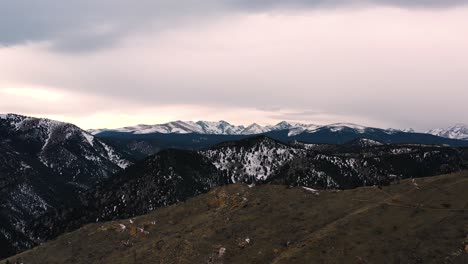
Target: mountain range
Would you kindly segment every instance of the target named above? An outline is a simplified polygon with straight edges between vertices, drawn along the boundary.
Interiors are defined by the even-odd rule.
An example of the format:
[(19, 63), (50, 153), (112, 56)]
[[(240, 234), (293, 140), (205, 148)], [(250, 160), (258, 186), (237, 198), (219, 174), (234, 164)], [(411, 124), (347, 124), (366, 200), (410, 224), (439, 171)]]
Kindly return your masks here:
[(224, 121), (214, 122), (201, 121), (195, 122), (176, 121), (158, 125), (141, 125), (119, 129), (107, 129), (89, 130), (89, 132), (105, 142), (118, 147), (121, 151), (138, 158), (143, 158), (164, 149), (171, 148), (196, 150), (205, 149), (222, 142), (243, 139), (255, 135), (264, 135), (284, 143), (295, 141), (317, 144), (342, 144), (356, 139), (363, 138), (389, 144), (414, 144), (460, 146), (468, 146), (468, 141), (462, 136), (463, 126), (459, 125), (455, 128), (431, 130), (430, 133), (419, 133), (411, 129), (384, 129), (368, 127), (347, 123), (343, 123), (321, 126), (310, 124), (291, 123), (284, 121), (272, 126), (261, 126), (255, 123), (247, 127), (232, 125)]
[(246, 126), (241, 125), (237, 126), (221, 120), (217, 122), (201, 121), (196, 122), (190, 121), (174, 121), (163, 124), (151, 125), (144, 125), (144, 124), (116, 129), (93, 129), (89, 130), (90, 133), (96, 135), (105, 132), (120, 132), (136, 134), (149, 134), (153, 133), (176, 134), (188, 134), (190, 133), (216, 135), (249, 135), (265, 133), (267, 132), (281, 130), (291, 130), (291, 136), (307, 130), (311, 131), (321, 126), (309, 124), (291, 123), (284, 121), (272, 126), (262, 126), (256, 123)]
[[(303, 125), (301, 126), (283, 122), (271, 127), (261, 127), (257, 125), (250, 126), (248, 130), (238, 128), (234, 129), (227, 122), (211, 122), (208, 130), (205, 126), (204, 130), (195, 123), (191, 123), (191, 129), (187, 129), (187, 122), (174, 122), (163, 125), (171, 127), (171, 132), (163, 129), (156, 133), (154, 129), (146, 130), (136, 130), (135, 128), (122, 130), (107, 130), (91, 131), (95, 136), (108, 144), (118, 148), (121, 152), (138, 159), (143, 158), (169, 148), (195, 150), (201, 150), (209, 148), (223, 142), (239, 140), (258, 135), (263, 135), (287, 144), (296, 141), (311, 144), (343, 144), (358, 139), (366, 139), (388, 144), (411, 144), (434, 145), (443, 145), (457, 147), (468, 146), (468, 140), (451, 139), (424, 133), (417, 133), (411, 130), (403, 131), (402, 130), (373, 128), (350, 124), (337, 124), (325, 126)], [(254, 130), (259, 133), (249, 134), (242, 134)], [(238, 131), (237, 134), (231, 131)], [(231, 129), (226, 130), (227, 126)]]
[[(242, 131), (226, 123), (200, 123), (206, 134), (188, 132), (186, 123), (171, 124), (171, 133), (154, 132), (140, 133), (125, 131), (102, 131), (93, 135), (72, 124), (45, 119), (9, 114), (0, 117), (0, 258), (9, 256), (81, 227), (86, 224), (132, 217), (148, 213), (158, 208), (182, 202), (220, 186), (242, 183), (251, 187), (268, 184), (276, 184), (322, 190), (338, 190), (377, 185), (387, 185), (407, 178), (429, 176), (461, 171), (468, 167), (468, 141), (450, 139), (427, 134), (364, 127), (348, 124), (299, 127), (283, 122), (267, 130), (257, 125), (246, 127)], [(247, 131), (264, 131), (259, 134), (241, 134)]]
[[(270, 125), (262, 126), (256, 123), (247, 126), (239, 125), (233, 125), (225, 121), (212, 122), (206, 121), (180, 121), (180, 120), (162, 124), (150, 125), (144, 125), (144, 124), (115, 129), (92, 129), (88, 131), (92, 134), (95, 135), (107, 132), (118, 132), (136, 134), (150, 134), (154, 133), (175, 134), (188, 134), (193, 133), (197, 134), (218, 135), (248, 135), (261, 134), (274, 131), (289, 130), (288, 136), (295, 136), (304, 132), (309, 133), (313, 133), (321, 129), (328, 129), (335, 132), (341, 131), (346, 128), (355, 130), (357, 132), (364, 133), (365, 131), (374, 128), (348, 123), (338, 123), (327, 125), (304, 124), (302, 123), (283, 121), (275, 125)], [(447, 138), (454, 139), (468, 140), (468, 125), (457, 124), (447, 128), (432, 129), (424, 133)], [(416, 133), (415, 129), (380, 129), (390, 134), (399, 132)]]
[(456, 125), (446, 128), (433, 129), (428, 131), (427, 133), (430, 134), (442, 137), (456, 139), (464, 140), (468, 140), (468, 126), (463, 124), (456, 124)]

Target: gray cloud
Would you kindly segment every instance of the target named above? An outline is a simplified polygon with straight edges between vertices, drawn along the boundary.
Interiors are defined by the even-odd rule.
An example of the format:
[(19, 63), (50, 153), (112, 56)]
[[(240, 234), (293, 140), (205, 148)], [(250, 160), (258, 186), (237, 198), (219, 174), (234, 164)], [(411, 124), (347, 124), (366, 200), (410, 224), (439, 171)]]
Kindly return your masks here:
[[(0, 6), (0, 45), (14, 45), (32, 41), (54, 41), (52, 47), (64, 51), (76, 51), (91, 50), (111, 45), (121, 37), (133, 31), (150, 27), (162, 30), (169, 29), (181, 23), (198, 21), (217, 16), (221, 17), (230, 12), (246, 12), (298, 8), (329, 8), (370, 5), (379, 5), (396, 6), (404, 8), (447, 8), (467, 4), (467, 0), (366, 0), (292, 0), (288, 1), (276, 0), (186, 0), (182, 1), (166, 0), (142, 0), (138, 1), (124, 0), (71, 0), (67, 1), (55, 0), (16, 0), (12, 1), (1, 1)], [(95, 32), (96, 27), (107, 26), (111, 27), (110, 31), (99, 34)]]
[[(324, 1), (184, 0), (183, 5), (173, 0), (162, 1), (86, 0), (77, 1), (17, 0), (0, 3), (0, 42), (5, 45), (28, 44), (11, 48), (0, 48), (0, 88), (50, 89), (65, 94), (62, 102), (37, 102), (36, 98), (25, 101), (27, 94), (7, 99), (0, 97), (0, 112), (19, 111), (79, 116), (105, 112), (135, 114), (142, 112), (150, 116), (183, 119), (230, 119), (222, 115), (229, 113), (240, 122), (285, 119), (315, 123), (352, 122), (376, 126), (411, 127), (425, 129), (461, 122), (467, 123), (468, 73), (468, 37), (465, 33), (468, 22), (468, 8), (448, 8), (460, 5), (467, 1)], [(403, 8), (434, 8), (428, 11), (378, 8), (368, 10), (341, 8), (354, 5), (397, 6)], [(304, 7), (318, 7), (320, 11), (303, 12)], [(51, 42), (44, 45), (35, 41)], [(211, 109), (200, 112), (200, 107)], [(272, 14), (263, 14), (270, 9)]]

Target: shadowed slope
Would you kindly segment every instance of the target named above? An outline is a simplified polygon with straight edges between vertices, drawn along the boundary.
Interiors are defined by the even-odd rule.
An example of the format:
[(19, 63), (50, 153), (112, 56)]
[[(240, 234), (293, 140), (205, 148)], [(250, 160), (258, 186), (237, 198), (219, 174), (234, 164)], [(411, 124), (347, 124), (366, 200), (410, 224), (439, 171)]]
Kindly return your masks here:
[(147, 215), (131, 219), (88, 225), (77, 231), (64, 235), (53, 241), (9, 259), (13, 263), (20, 260), (24, 263), (445, 263), (463, 263), (467, 258), (466, 248), (468, 229), (468, 201), (466, 191), (468, 187), (468, 172), (456, 174), (402, 181), (401, 185), (394, 185), (381, 188), (369, 187), (343, 191), (317, 191), (273, 185), (265, 185), (249, 188), (244, 185), (232, 185), (218, 188), (208, 193), (178, 204), (157, 210)]

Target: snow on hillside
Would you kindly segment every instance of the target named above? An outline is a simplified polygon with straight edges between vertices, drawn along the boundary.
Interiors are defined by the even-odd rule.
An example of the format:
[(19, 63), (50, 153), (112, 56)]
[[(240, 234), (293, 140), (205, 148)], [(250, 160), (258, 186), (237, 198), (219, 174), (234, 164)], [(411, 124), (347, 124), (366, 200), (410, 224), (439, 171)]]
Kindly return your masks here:
[(5, 251), (4, 241), (8, 242), (10, 252), (18, 252), (31, 247), (42, 240), (25, 228), (36, 224), (37, 220), (49, 213), (55, 213), (62, 206), (73, 206), (80, 192), (91, 189), (96, 183), (108, 178), (113, 174), (130, 165), (118, 152), (87, 132), (72, 124), (51, 120), (10, 114), (0, 116), (0, 133), (2, 137), (0, 148), (0, 183), (5, 188), (0, 188), (0, 196), (3, 197), (0, 212), (2, 223), (0, 230), (0, 243)]
[(120, 157), (119, 154), (117, 154), (115, 150), (106, 144), (105, 143), (101, 143), (104, 147), (106, 151), (107, 157), (111, 162), (123, 169), (124, 169), (131, 165), (132, 164), (128, 161)]
[(378, 141), (370, 139), (364, 138), (360, 138), (362, 139), (358, 139), (351, 143), (352, 145), (362, 147), (369, 147), (380, 146), (384, 145), (384, 144)]
[(231, 146), (226, 146), (218, 148), (214, 148), (206, 151), (199, 152), (208, 158), (217, 168), (226, 173), (233, 183), (238, 182), (245, 182), (252, 183), (265, 181), (285, 163), (300, 155), (305, 155), (305, 150), (293, 148), (276, 142), (268, 138), (263, 138), (252, 145), (248, 144), (238, 144)]
[[(13, 114), (2, 115), (2, 120), (9, 124), (11, 129), (17, 133), (22, 133), (25, 137), (29, 137), (42, 144), (41, 152), (37, 154), (39, 158), (45, 166), (53, 168), (73, 166), (71, 162), (81, 158), (80, 155), (84, 158), (97, 162), (106, 160), (122, 168), (127, 167), (130, 163), (122, 158), (116, 151), (99, 140), (89, 133), (72, 124), (43, 118), (37, 118), (24, 116)], [(82, 154), (73, 154), (62, 147), (68, 142), (79, 145)], [(70, 162), (62, 162), (67, 156), (70, 160)], [(58, 149), (64, 153), (57, 153)]]

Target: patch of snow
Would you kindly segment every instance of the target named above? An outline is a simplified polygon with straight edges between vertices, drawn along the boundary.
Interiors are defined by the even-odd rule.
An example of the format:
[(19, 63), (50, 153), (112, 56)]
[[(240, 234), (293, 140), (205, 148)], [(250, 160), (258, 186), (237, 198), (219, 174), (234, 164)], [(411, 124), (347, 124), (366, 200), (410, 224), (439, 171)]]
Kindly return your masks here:
[(222, 258), (225, 254), (226, 252), (226, 248), (222, 247), (219, 249), (218, 256), (218, 257)]
[(303, 189), (316, 195), (319, 195), (319, 191), (315, 189), (307, 187), (302, 187)]
[(120, 167), (123, 169), (127, 168), (130, 164), (130, 162), (126, 160), (121, 158), (115, 151), (115, 150), (106, 144), (102, 142), (101, 143), (105, 149), (108, 157), (111, 162)]
[(26, 162), (21, 161), (21, 164), (22, 170), (31, 169), (32, 167), (25, 163)]
[(414, 152), (414, 150), (410, 148), (395, 148), (390, 151), (392, 155), (393, 154), (397, 155), (402, 154), (408, 154)]
[(9, 205), (15, 208), (20, 207), (19, 211), (26, 211), (31, 214), (37, 216), (41, 214), (47, 210), (51, 206), (34, 191), (33, 187), (27, 184), (22, 184), (17, 186), (15, 190), (10, 193), (11, 201), (15, 201), (15, 205)]
[(90, 145), (94, 147), (94, 136), (93, 136), (90, 134), (84, 131), (82, 133), (83, 136)]
[(84, 157), (86, 159), (90, 161), (100, 161), (100, 158), (98, 156), (90, 155), (85, 154)]

